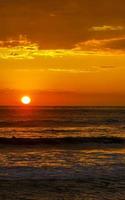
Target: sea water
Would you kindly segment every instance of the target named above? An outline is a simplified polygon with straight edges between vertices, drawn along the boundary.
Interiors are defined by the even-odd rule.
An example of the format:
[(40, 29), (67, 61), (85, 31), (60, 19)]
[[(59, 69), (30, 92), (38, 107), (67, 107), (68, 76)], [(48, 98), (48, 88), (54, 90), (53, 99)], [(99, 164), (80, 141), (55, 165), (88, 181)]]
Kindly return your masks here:
[[(0, 150), (0, 197), (4, 199), (32, 199), (36, 200), (49, 199), (56, 199), (93, 200), (97, 199), (101, 200), (106, 199), (118, 200), (125, 199), (125, 143), (123, 142), (125, 138), (125, 107), (0, 107), (0, 138), (6, 138), (10, 139), (8, 144), (3, 144), (1, 139)], [(30, 142), (24, 143), (25, 139), (31, 141), (38, 139), (43, 142), (34, 145)], [(19, 138), (23, 138), (22, 142), (19, 144), (15, 142), (14, 144), (10, 142)], [(51, 142), (43, 144), (45, 139), (50, 139)]]

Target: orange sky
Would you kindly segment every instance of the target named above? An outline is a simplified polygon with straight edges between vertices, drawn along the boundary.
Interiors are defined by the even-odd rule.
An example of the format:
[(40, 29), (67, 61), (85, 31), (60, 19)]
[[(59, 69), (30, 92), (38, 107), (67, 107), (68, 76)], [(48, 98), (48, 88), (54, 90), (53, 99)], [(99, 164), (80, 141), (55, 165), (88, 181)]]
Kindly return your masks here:
[(1, 25), (0, 40), (0, 105), (20, 105), (20, 98), (24, 95), (30, 95), (32, 99), (32, 105), (125, 105), (125, 37), (125, 4), (124, 0), (108, 0), (104, 1), (96, 0), (92, 1), (84, 0), (45, 0), (47, 1), (33, 0), (7, 0), (0, 2), (0, 21)]

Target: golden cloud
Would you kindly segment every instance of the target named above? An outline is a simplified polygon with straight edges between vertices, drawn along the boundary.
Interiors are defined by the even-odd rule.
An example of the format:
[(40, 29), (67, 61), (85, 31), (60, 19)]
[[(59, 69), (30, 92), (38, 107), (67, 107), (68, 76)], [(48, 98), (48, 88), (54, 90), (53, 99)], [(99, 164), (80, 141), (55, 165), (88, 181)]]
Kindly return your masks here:
[(76, 43), (75, 50), (84, 51), (89, 51), (98, 53), (96, 52), (98, 52), (106, 54), (106, 53), (111, 54), (125, 54), (125, 35), (124, 37), (120, 37), (105, 39), (94, 39), (78, 43), (77, 45)]
[(33, 59), (37, 57), (55, 57), (74, 56), (82, 56), (94, 54), (95, 55), (108, 55), (116, 53), (124, 54), (125, 42), (125, 37), (118, 38), (102, 39), (103, 40), (94, 39), (82, 42), (79, 43), (75, 45), (75, 48), (71, 49), (60, 49), (44, 50), (40, 49), (40, 48), (37, 42), (35, 43), (33, 43), (25, 37), (20, 36), (20, 38), (16, 40), (11, 39), (6, 41), (0, 41), (0, 59)]
[(122, 26), (114, 26), (104, 25), (102, 26), (94, 26), (89, 29), (91, 31), (120, 31), (124, 30), (124, 27)]
[(0, 58), (3, 59), (32, 59), (38, 57), (44, 56), (51, 57), (55, 57), (70, 56), (81, 55), (85, 55), (89, 53), (87, 52), (81, 52), (73, 50), (58, 49), (56, 50), (41, 50), (39, 47), (38, 43), (33, 43), (30, 41), (26, 39), (16, 40), (11, 40), (13, 39), (6, 41), (0, 41)]

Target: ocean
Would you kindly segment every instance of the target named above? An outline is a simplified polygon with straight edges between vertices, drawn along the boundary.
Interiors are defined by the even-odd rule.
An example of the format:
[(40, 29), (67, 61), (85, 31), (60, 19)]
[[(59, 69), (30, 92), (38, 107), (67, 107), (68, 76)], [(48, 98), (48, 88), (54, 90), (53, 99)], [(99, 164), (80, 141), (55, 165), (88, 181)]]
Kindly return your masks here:
[(125, 107), (29, 107), (0, 107), (0, 200), (16, 200), (20, 199), (27, 200), (84, 200), (124, 200), (125, 198)]

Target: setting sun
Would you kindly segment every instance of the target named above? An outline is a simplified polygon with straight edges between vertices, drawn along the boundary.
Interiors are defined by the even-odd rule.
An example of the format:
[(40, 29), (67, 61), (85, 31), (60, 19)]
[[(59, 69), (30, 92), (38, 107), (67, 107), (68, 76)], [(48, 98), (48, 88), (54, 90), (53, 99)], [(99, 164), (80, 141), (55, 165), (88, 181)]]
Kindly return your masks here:
[(28, 96), (23, 96), (21, 99), (21, 101), (22, 103), (27, 105), (30, 104), (31, 100), (32, 99)]

